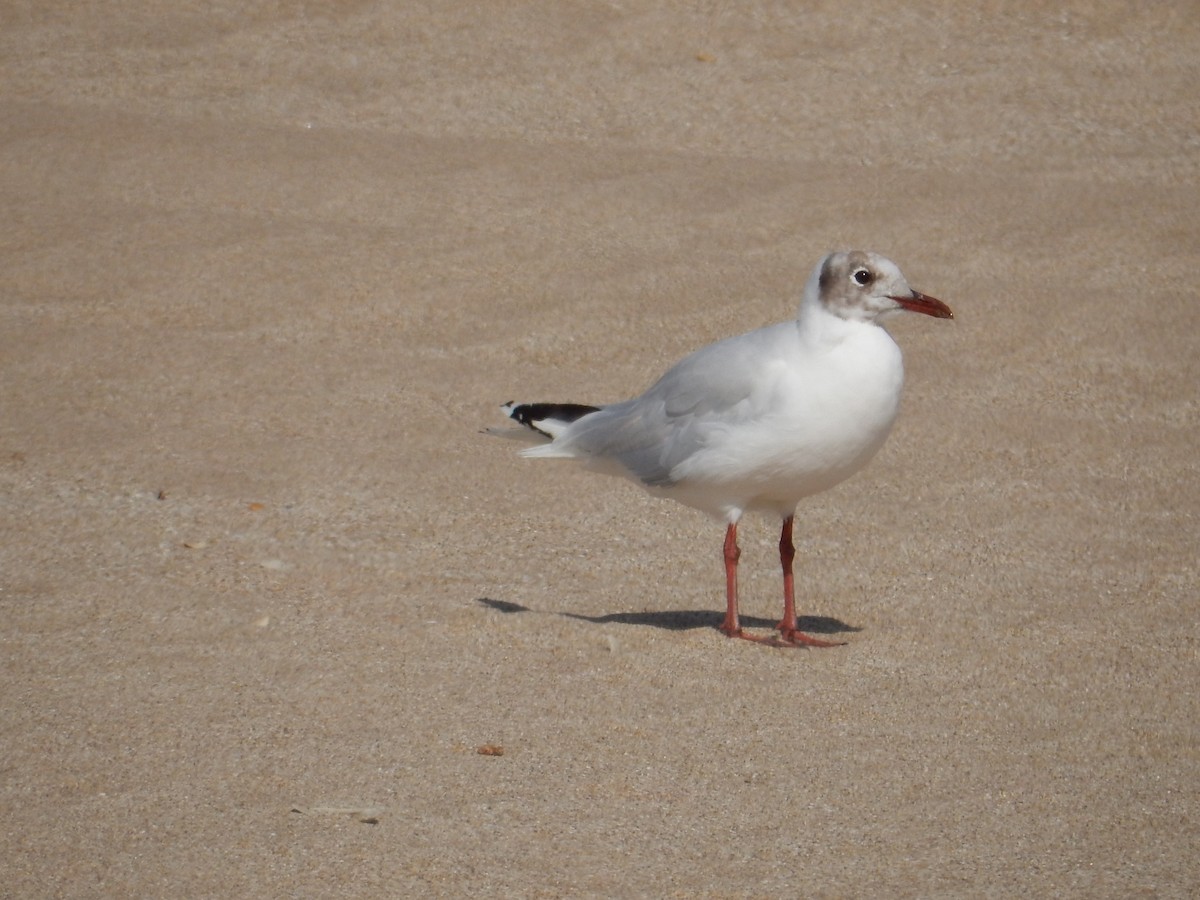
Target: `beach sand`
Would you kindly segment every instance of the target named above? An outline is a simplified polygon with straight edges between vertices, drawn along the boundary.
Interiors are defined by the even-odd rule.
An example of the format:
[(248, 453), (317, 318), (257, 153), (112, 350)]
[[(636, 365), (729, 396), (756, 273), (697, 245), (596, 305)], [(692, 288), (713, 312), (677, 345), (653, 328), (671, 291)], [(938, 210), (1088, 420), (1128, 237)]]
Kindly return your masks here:
[[(9, 897), (630, 896), (1193, 896), (1200, 887), (1199, 335), (1195, 321), (1200, 250), (1200, 14), (1189, 4), (990, 4), (987, 13), (933, 2), (654, 9), (605, 4), (95, 4), (13, 4), (0, 14), (0, 385), (0, 760), (0, 892)], [(509, 399), (611, 402), (641, 391), (675, 359), (713, 340), (792, 316), (804, 278), (825, 251), (862, 246), (894, 258), (914, 286), (949, 303), (954, 323), (907, 316), (892, 326), (908, 365), (903, 411), (888, 444), (864, 473), (799, 508), (797, 569), (802, 625), (849, 641), (831, 650), (779, 650), (722, 637), (721, 523), (577, 467), (517, 458), (514, 444), (482, 434)], [(742, 529), (743, 612), (754, 629), (769, 629), (781, 611), (776, 521), (748, 517)]]

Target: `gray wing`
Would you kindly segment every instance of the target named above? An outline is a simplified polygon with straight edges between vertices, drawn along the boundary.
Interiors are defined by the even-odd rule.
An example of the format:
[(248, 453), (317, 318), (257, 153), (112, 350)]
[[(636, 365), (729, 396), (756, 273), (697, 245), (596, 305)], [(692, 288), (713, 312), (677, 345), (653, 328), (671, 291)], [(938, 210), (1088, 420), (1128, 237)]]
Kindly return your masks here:
[(672, 367), (640, 397), (601, 408), (577, 421), (556, 442), (573, 455), (585, 457), (597, 463), (613, 461), (651, 487), (672, 485), (675, 468), (737, 424), (759, 414), (774, 392), (775, 374), (793, 348), (797, 333), (795, 323), (784, 323), (725, 340), (698, 350)]

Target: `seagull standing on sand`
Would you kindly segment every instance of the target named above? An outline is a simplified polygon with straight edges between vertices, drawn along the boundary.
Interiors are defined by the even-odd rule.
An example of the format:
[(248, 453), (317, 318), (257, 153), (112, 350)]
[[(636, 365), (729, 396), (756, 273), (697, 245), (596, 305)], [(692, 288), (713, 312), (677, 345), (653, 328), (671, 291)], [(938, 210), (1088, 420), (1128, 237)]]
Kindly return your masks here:
[[(704, 347), (679, 361), (640, 397), (600, 407), (569, 403), (507, 403), (506, 413), (544, 443), (521, 451), (525, 457), (577, 459), (598, 470), (630, 477), (654, 495), (672, 498), (727, 522), (724, 551), (728, 610), (719, 629), (727, 635), (782, 646), (835, 646), (799, 631), (794, 598), (792, 529), (798, 501), (840, 483), (864, 467), (884, 443), (897, 414), (903, 379), (901, 350), (880, 324), (903, 310), (951, 320), (953, 312), (941, 301), (911, 289), (896, 264), (870, 251), (828, 253), (818, 264), (806, 284), (796, 320), (766, 327)], [(737, 526), (743, 514), (754, 509), (781, 516), (780, 558), (783, 571), (784, 609), (777, 638), (748, 634), (739, 624), (737, 586)]]

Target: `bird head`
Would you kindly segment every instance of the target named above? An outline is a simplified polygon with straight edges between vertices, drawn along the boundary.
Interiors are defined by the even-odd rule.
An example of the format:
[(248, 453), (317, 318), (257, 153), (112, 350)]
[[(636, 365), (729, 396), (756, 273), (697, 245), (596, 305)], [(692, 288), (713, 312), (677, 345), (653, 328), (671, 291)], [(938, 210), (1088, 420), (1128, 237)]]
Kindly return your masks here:
[(881, 255), (868, 251), (854, 250), (827, 254), (817, 266), (806, 290), (814, 292), (816, 302), (829, 312), (842, 319), (877, 322), (892, 314), (903, 311), (915, 312), (939, 318), (953, 319), (953, 312), (942, 301), (912, 289), (896, 264)]

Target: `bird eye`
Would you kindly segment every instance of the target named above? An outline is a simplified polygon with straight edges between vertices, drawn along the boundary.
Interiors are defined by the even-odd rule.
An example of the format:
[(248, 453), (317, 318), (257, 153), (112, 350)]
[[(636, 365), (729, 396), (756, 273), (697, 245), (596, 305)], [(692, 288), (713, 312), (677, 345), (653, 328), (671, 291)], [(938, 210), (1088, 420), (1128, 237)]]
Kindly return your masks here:
[(852, 278), (855, 280), (857, 284), (864, 286), (870, 284), (873, 279), (872, 273), (868, 270), (864, 268), (857, 268), (852, 274)]

